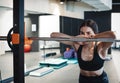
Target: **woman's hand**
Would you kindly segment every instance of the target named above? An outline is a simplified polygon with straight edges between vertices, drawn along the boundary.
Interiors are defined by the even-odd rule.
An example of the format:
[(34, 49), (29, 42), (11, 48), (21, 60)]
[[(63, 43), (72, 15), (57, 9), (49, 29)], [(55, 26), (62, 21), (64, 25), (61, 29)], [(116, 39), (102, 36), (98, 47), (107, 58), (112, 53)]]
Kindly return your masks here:
[(55, 37), (59, 37), (60, 35), (59, 34), (61, 33), (55, 32), (54, 32), (50, 34), (51, 35), (49, 36), (54, 38)]
[[(79, 38), (83, 39), (82, 38), (90, 39), (95, 38), (95, 35), (86, 35), (88, 36), (84, 35), (78, 35), (74, 37)], [(76, 42), (81, 45), (90, 44), (91, 42), (86, 41), (84, 42)]]
[(93, 39), (91, 38), (95, 38), (95, 35), (90, 35), (88, 38)]
[(79, 38), (95, 38), (95, 35), (91, 35), (87, 36), (83, 35), (78, 35), (74, 37)]
[[(82, 38), (80, 39), (85, 38), (86, 38), (85, 35), (78, 35), (74, 37), (77, 38)], [(80, 45), (84, 45), (84, 42), (81, 42), (77, 41), (79, 42), (75, 42)]]

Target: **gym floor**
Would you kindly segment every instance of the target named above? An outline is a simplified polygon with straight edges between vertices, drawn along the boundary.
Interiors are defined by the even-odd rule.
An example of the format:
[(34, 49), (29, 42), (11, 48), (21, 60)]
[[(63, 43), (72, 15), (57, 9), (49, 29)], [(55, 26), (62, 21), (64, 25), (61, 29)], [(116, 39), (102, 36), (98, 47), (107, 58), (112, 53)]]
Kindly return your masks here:
[[(40, 82), (45, 83), (78, 83), (79, 71), (80, 73), (79, 69), (78, 64), (72, 64), (68, 65), (62, 68), (58, 69), (56, 69), (52, 72), (48, 74), (41, 77), (29, 76), (29, 75), (25, 77), (25, 83), (34, 83), (32, 82), (36, 83)], [(120, 64), (119, 66), (120, 60), (119, 61), (120, 57), (120, 50), (116, 49), (112, 49), (112, 54), (107, 56), (112, 57), (112, 60), (108, 61), (105, 62), (104, 66), (109, 78), (110, 83), (120, 83)], [(3, 55), (0, 55), (0, 65), (1, 75), (2, 79), (5, 79), (10, 77), (13, 76), (13, 56), (11, 52), (7, 52)], [(35, 52), (25, 53), (25, 63), (26, 69), (30, 69), (36, 66), (39, 66), (39, 61), (44, 60), (44, 58), (42, 56), (44, 52), (43, 51), (39, 51), (41, 52)], [(45, 52), (48, 53), (52, 51), (52, 52), (56, 52), (57, 54), (57, 55), (53, 57), (57, 57), (60, 56), (59, 49), (55, 49), (53, 50), (46, 50)]]

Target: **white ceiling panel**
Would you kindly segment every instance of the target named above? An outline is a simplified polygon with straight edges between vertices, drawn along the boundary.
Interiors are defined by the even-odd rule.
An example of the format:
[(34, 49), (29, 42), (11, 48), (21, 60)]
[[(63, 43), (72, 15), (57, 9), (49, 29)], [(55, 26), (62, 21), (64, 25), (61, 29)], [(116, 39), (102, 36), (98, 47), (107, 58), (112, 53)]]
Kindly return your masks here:
[(102, 11), (111, 10), (112, 8), (112, 0), (80, 0), (83, 2), (90, 5), (91, 6), (92, 6), (98, 10), (98, 11)]

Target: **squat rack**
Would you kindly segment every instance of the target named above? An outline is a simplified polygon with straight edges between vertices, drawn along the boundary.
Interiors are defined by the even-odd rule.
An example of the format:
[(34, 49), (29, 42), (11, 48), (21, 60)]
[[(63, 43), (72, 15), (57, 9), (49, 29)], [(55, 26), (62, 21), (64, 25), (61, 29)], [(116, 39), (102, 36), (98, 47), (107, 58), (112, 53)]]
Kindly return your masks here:
[(12, 79), (14, 79), (14, 83), (24, 83), (25, 79), (24, 78), (24, 0), (13, 0), (13, 26), (14, 28), (13, 33), (17, 34), (21, 34), (19, 36), (19, 43), (17, 44), (13, 44), (14, 47), (13, 52), (13, 68), (14, 66), (13, 70), (14, 74), (14, 78)]

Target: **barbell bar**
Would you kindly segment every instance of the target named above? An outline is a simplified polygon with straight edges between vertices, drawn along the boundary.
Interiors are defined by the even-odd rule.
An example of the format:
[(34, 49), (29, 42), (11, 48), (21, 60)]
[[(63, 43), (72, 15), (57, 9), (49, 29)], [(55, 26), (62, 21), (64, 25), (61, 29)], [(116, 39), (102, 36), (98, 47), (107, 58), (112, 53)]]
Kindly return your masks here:
[(115, 39), (111, 38), (88, 38), (90, 39), (86, 38), (64, 38), (60, 37), (56, 38), (46, 37), (27, 37), (32, 40), (37, 40), (50, 41), (68, 41), (81, 42), (93, 42), (93, 41), (97, 42), (101, 41), (102, 42), (120, 42), (120, 40)]
[[(68, 41), (81, 42), (93, 42), (93, 41), (97, 42), (101, 41), (102, 42), (120, 42), (120, 40), (115, 39), (111, 38), (89, 38), (91, 39), (85, 38), (66, 38), (60, 37), (56, 38), (46, 37), (29, 37), (27, 38), (31, 40), (35, 40), (40, 41), (38, 40), (43, 41)], [(7, 36), (0, 36), (0, 40), (7, 40)]]
[(7, 40), (7, 36), (0, 36), (0, 40), (4, 40), (2, 41), (6, 40), (5, 41)]

